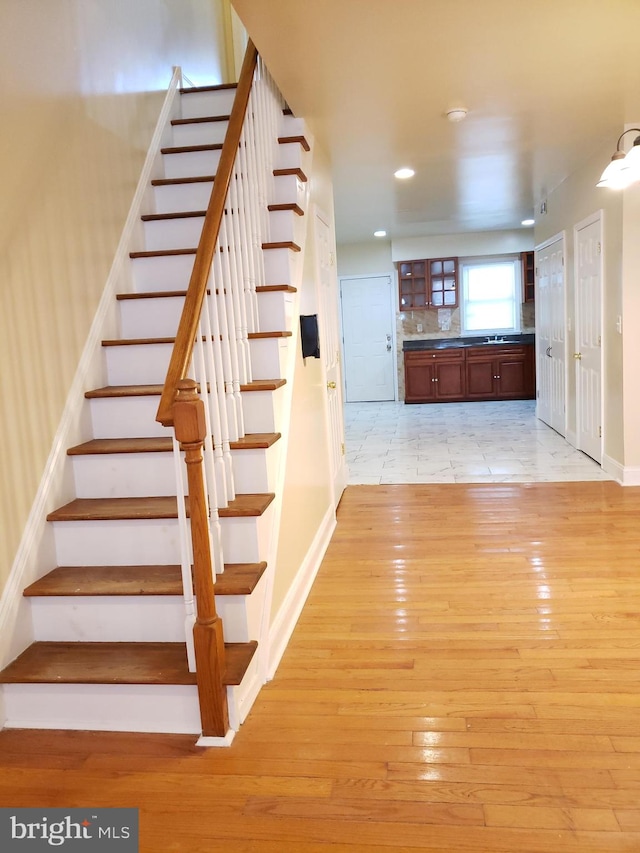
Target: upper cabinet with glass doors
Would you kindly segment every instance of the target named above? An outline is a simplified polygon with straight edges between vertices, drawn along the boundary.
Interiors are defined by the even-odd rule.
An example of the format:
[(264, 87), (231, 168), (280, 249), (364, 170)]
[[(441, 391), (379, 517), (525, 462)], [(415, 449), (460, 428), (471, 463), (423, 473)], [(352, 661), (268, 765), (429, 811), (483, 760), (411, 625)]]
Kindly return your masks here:
[(400, 262), (398, 266), (399, 284), (399, 307), (401, 311), (416, 309), (435, 308), (455, 308), (458, 304), (458, 258), (439, 258)]

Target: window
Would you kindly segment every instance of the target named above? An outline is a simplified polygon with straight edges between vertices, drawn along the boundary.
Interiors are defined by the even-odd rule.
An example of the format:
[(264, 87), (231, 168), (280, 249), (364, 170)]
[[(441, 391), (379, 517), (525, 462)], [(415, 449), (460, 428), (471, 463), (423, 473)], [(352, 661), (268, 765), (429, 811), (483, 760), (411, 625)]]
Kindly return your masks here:
[(520, 285), (520, 258), (513, 256), (501, 256), (461, 260), (462, 282), (462, 334), (481, 333), (518, 332), (520, 325), (520, 308), (518, 296)]

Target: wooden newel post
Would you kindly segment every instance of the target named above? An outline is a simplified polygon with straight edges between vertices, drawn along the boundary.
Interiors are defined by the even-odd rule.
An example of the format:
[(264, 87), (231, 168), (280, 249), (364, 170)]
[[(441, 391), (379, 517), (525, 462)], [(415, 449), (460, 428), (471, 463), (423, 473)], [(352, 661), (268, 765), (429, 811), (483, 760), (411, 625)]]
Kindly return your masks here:
[(229, 728), (227, 695), (223, 680), (225, 665), (225, 654), (222, 623), (216, 612), (212, 563), (209, 532), (209, 513), (204, 485), (202, 449), (206, 433), (204, 403), (199, 397), (195, 380), (185, 379), (178, 382), (178, 392), (173, 409), (175, 434), (186, 457), (189, 497), (189, 510), (193, 551), (194, 584), (197, 612), (194, 635), (197, 680), (203, 735), (224, 737)]

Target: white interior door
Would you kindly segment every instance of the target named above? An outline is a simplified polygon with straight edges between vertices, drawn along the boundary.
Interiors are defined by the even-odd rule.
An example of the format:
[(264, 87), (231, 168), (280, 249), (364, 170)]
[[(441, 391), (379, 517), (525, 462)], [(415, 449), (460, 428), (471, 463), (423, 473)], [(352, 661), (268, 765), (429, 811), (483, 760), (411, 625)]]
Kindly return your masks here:
[(393, 330), (394, 316), (392, 308), (392, 281), (390, 275), (341, 279), (341, 296), (346, 400), (350, 402), (365, 401), (386, 401), (395, 399), (395, 359)]
[(560, 235), (536, 248), (535, 260), (536, 272), (536, 334), (537, 416), (562, 435), (566, 436), (566, 313), (564, 263), (564, 235)]
[(577, 435), (577, 447), (598, 462), (602, 462), (602, 394), (601, 390), (602, 356), (601, 336), (602, 332), (602, 231), (600, 213), (575, 226), (576, 298), (576, 321), (575, 340)]
[(326, 399), (327, 422), (330, 444), (330, 472), (335, 506), (338, 505), (348, 480), (345, 454), (342, 379), (340, 369), (340, 346), (339, 341), (340, 327), (338, 305), (338, 292), (335, 268), (335, 253), (331, 229), (326, 216), (316, 209), (314, 226), (316, 267), (316, 275), (318, 288), (320, 353), (327, 390)]

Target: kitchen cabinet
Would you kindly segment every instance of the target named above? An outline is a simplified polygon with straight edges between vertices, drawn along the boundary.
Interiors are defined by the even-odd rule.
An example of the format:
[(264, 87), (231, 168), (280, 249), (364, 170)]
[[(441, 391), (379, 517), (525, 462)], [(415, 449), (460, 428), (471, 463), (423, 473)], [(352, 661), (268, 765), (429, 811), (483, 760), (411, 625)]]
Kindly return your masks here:
[(530, 343), (474, 344), (427, 349), (408, 349), (404, 351), (405, 403), (452, 402), (488, 400), (529, 399), (535, 398), (535, 374), (534, 345)]
[(466, 372), (467, 400), (490, 400), (529, 399), (535, 397), (534, 359), (532, 346), (501, 345), (490, 345), (470, 348), (466, 354)]
[(405, 402), (442, 402), (463, 400), (465, 395), (465, 367), (464, 350), (446, 349), (441, 351), (418, 351), (405, 353)]
[(523, 291), (523, 302), (533, 302), (535, 299), (535, 263), (533, 251), (521, 252), (522, 283)]
[(458, 258), (437, 258), (412, 261), (403, 261), (398, 264), (399, 307), (401, 311), (430, 308), (454, 308), (458, 306)]

